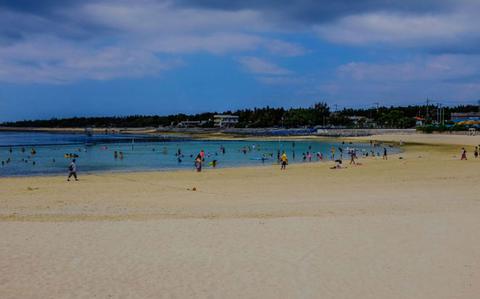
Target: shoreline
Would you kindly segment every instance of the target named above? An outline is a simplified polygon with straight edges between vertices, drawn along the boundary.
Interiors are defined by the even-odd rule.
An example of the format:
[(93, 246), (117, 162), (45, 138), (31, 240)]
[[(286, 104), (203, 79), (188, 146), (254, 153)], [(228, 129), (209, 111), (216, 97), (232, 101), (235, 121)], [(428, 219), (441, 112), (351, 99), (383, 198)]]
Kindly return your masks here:
[[(393, 157), (397, 157), (405, 152), (409, 146), (451, 147), (452, 151), (455, 147), (461, 146), (480, 147), (480, 136), (451, 135), (447, 134), (430, 135), (420, 134), (393, 134), (386, 135), (377, 135), (353, 137), (336, 137), (314, 136), (293, 136), (281, 137), (282, 142), (297, 141), (304, 141), (313, 140), (339, 142), (341, 141), (357, 143), (366, 143), (372, 140), (382, 142), (383, 144), (396, 146), (400, 151), (397, 153), (390, 153), (389, 156)], [(120, 174), (143, 174), (166, 173), (182, 172), (187, 173), (194, 172), (194, 166), (190, 168), (147, 169), (129, 170), (101, 170), (81, 173), (82, 176), (97, 175)], [(279, 137), (268, 136), (264, 137), (254, 136), (241, 138), (230, 137), (208, 138), (200, 138), (195, 140), (216, 141), (277, 141)], [(264, 164), (255, 165), (248, 163), (236, 166), (219, 167), (214, 169), (206, 167), (202, 170), (205, 172), (227, 169), (260, 168), (278, 166), (273, 158)], [(55, 177), (65, 177), (64, 173), (59, 172), (56, 173), (20, 174), (16, 175), (0, 176), (0, 180), (4, 178)], [(294, 166), (319, 163), (324, 164), (333, 161), (327, 157), (322, 161), (315, 161), (304, 163), (300, 159), (290, 164), (290, 166)], [(342, 160), (348, 163), (348, 155)], [(360, 161), (367, 158), (363, 157)], [(11, 146), (15, 148), (20, 146)], [(36, 145), (40, 147), (44, 145)]]
[[(251, 137), (310, 137), (329, 137), (331, 138), (357, 136), (358, 135), (346, 132), (363, 132), (360, 136), (376, 135), (371, 133), (382, 134), (419, 134), (413, 129), (385, 129), (381, 128), (375, 129), (353, 128), (334, 128), (322, 129), (323, 133), (313, 133), (305, 135), (301, 133), (304, 129), (300, 128), (280, 128), (276, 127), (256, 128), (198, 128), (154, 127), (140, 127), (136, 128), (122, 127), (114, 127), (110, 128), (88, 128), (91, 133), (102, 135), (107, 134), (119, 134), (132, 135), (136, 134), (153, 135), (169, 135), (188, 136), (192, 138), (200, 138), (203, 136), (234, 138)], [(83, 134), (86, 132), (86, 128), (73, 127), (69, 128), (29, 127), (0, 127), (0, 132), (33, 132)], [(287, 131), (291, 134), (273, 134), (278, 131)], [(327, 132), (336, 132), (331, 135)]]

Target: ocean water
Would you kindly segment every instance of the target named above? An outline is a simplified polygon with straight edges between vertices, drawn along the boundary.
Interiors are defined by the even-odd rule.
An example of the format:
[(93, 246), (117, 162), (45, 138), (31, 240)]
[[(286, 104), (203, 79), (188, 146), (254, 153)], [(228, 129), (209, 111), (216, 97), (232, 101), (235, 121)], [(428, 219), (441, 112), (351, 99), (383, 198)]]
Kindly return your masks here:
[[(275, 140), (263, 141), (242, 140), (228, 141), (206, 140), (193, 140), (182, 138), (143, 136), (145, 135), (105, 135), (101, 134), (90, 136), (82, 134), (67, 134), (27, 132), (0, 132), (0, 164), (0, 176), (23, 176), (67, 173), (68, 165), (71, 160), (66, 154), (75, 154), (79, 174), (95, 172), (116, 171), (139, 171), (185, 169), (194, 169), (193, 161), (196, 155), (203, 149), (206, 155), (204, 167), (208, 167), (213, 160), (217, 160), (217, 168), (253, 165), (270, 165), (276, 163), (278, 152), (286, 151), (290, 163), (303, 163), (303, 153), (309, 152), (313, 153), (312, 162), (317, 161), (316, 153), (321, 152), (327, 161), (330, 156), (330, 151), (333, 146), (339, 158), (339, 148), (343, 148), (343, 158), (348, 159), (347, 153), (349, 148), (356, 148), (359, 157), (364, 153), (370, 153), (372, 149), (369, 143), (357, 143), (351, 144), (338, 142), (316, 141), (293, 141), (283, 137)], [(123, 159), (114, 157), (114, 151), (123, 152)], [(374, 152), (379, 154), (383, 153), (383, 147), (375, 147)], [(397, 148), (387, 147), (389, 153), (399, 152)], [(225, 147), (225, 153), (220, 152), (221, 147)], [(177, 154), (180, 149), (180, 160)], [(262, 156), (267, 158), (262, 162)], [(36, 150), (34, 155), (31, 150)]]

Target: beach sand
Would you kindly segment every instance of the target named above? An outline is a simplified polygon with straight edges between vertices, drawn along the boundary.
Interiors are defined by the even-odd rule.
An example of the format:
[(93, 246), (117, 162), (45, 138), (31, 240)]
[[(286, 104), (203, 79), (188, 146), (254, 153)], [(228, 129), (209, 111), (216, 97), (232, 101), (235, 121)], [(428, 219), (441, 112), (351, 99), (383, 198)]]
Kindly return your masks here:
[[(276, 166), (208, 170), (202, 173), (190, 171), (80, 175), (80, 182), (66, 182), (64, 177), (0, 178), (0, 298), (370, 298), (478, 298), (480, 291), (480, 160), (474, 160), (472, 146), (480, 143), (480, 137), (432, 135), (382, 136), (371, 137), (378, 140), (429, 143), (405, 145), (403, 153), (389, 157), (388, 161), (373, 158), (361, 159), (363, 165), (339, 170), (330, 170), (331, 163), (310, 163), (290, 166), (283, 172)], [(460, 147), (468, 144), (469, 161), (459, 161)]]

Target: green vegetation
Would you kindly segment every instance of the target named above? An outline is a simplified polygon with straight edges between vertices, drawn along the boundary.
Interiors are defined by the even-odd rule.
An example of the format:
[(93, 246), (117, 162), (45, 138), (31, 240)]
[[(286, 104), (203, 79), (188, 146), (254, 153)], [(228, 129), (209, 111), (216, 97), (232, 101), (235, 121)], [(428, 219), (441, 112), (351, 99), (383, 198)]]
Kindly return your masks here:
[[(286, 109), (268, 107), (223, 112), (225, 114), (239, 115), (239, 122), (237, 126), (242, 128), (281, 127), (291, 128), (320, 126), (325, 127), (370, 128), (413, 128), (417, 125), (415, 117), (420, 117), (426, 120), (418, 129), (427, 132), (442, 130), (464, 130), (464, 127), (432, 126), (439, 114), (437, 106), (416, 106), (382, 107), (362, 109), (345, 108), (339, 111), (332, 112), (327, 104), (321, 102), (307, 108), (303, 107)], [(13, 127), (52, 127), (56, 128), (77, 127), (95, 127), (99, 128), (118, 127), (147, 127), (174, 126), (182, 121), (205, 121), (204, 127), (213, 127), (213, 116), (218, 113), (212, 112), (192, 115), (180, 114), (163, 116), (155, 115), (145, 116), (139, 115), (116, 117), (79, 117), (59, 119), (54, 118), (49, 120), (29, 120), (4, 123), (0, 126)], [(479, 107), (471, 105), (466, 106), (444, 107), (444, 119), (450, 119), (451, 112), (461, 112), (476, 111)]]

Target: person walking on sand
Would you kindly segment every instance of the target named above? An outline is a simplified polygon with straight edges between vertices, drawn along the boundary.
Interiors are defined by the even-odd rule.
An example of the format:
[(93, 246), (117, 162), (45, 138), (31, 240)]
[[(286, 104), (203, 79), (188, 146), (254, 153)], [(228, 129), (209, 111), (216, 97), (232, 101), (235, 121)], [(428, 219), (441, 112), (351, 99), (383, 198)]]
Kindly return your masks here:
[(462, 148), (461, 160), (467, 160), (467, 154), (466, 156), (467, 152), (465, 148)]
[(383, 159), (386, 160), (388, 160), (387, 148), (385, 146), (384, 148)]
[(282, 154), (280, 159), (281, 161), (281, 170), (286, 170), (286, 167), (288, 163), (288, 159), (286, 154), (284, 151), (283, 154)]
[(77, 173), (76, 161), (77, 160), (73, 159), (68, 168), (69, 170), (69, 174), (67, 180), (68, 181), (70, 181), (70, 178), (73, 176), (76, 182), (77, 180), (78, 182)]
[(196, 157), (194, 164), (197, 172), (201, 172), (202, 168), (202, 158), (200, 154)]
[(353, 149), (349, 151), (350, 157), (350, 164), (352, 164), (356, 165), (355, 158), (356, 160), (356, 157), (355, 150)]

